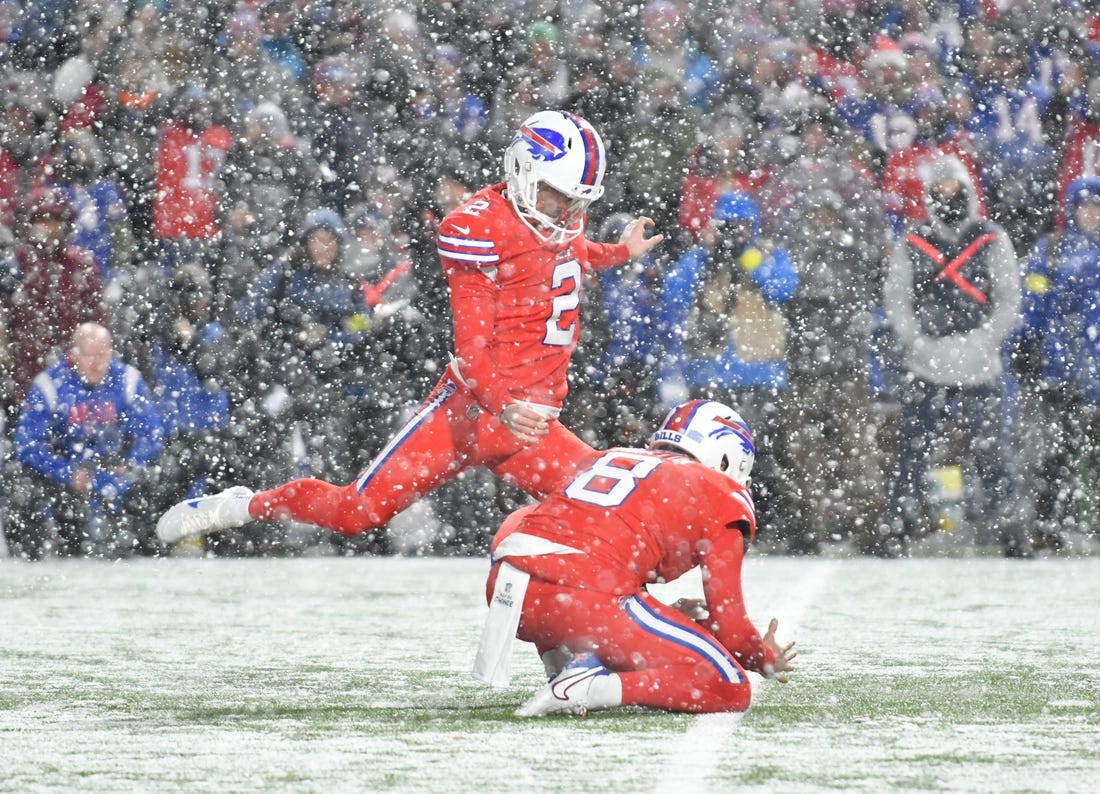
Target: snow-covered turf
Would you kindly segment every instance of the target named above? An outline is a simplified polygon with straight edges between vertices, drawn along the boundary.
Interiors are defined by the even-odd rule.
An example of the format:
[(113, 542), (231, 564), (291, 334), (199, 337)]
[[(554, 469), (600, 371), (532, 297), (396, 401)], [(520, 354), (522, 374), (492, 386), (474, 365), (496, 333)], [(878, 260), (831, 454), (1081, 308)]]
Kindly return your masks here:
[(464, 559), (336, 558), (217, 560), (53, 561), (39, 565), (0, 560), (0, 791), (410, 791), (424, 792), (667, 791), (1100, 791), (1100, 558), (1016, 562), (989, 558), (904, 560), (756, 558), (746, 563), (745, 587), (755, 621), (780, 617), (780, 639), (793, 635), (800, 645), (800, 670), (789, 686), (760, 681), (748, 714), (696, 716), (631, 711), (523, 721), (511, 713), (543, 679), (533, 650), (517, 643), (512, 689), (490, 691), (468, 676), (484, 612), (484, 561)]

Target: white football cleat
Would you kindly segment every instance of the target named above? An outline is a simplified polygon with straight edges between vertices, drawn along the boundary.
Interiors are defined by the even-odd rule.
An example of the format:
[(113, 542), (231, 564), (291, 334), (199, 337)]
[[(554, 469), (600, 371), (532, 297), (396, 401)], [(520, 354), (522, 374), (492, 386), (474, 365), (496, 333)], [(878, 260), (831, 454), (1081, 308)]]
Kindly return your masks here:
[[(612, 676), (594, 654), (577, 654), (560, 673), (515, 711), (515, 715), (522, 717), (541, 716), (558, 713), (569, 713), (584, 716), (590, 708), (601, 708), (618, 704), (603, 698), (592, 699), (592, 688), (597, 679)], [(620, 693), (622, 687), (615, 687)]]
[(162, 543), (171, 544), (188, 537), (200, 536), (217, 531), (241, 526), (252, 520), (247, 508), (254, 493), (251, 489), (241, 486), (235, 486), (217, 494), (190, 499), (172, 506), (158, 521), (155, 532)]

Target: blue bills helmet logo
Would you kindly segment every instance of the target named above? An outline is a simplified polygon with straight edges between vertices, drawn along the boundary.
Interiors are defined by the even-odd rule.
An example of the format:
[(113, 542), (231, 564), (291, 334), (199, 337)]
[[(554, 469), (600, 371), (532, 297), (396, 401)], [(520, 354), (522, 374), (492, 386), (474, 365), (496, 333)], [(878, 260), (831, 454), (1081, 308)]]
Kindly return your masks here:
[(751, 434), (746, 426), (740, 423), (720, 417), (716, 417), (714, 421), (718, 423), (719, 427), (708, 434), (714, 438), (719, 438), (731, 435), (735, 435), (740, 438), (743, 450), (746, 454), (755, 455), (755, 446)]
[(520, 129), (520, 134), (527, 145), (528, 150), (533, 160), (554, 161), (559, 159), (566, 154), (565, 139), (562, 134), (551, 129), (543, 127), (530, 127), (524, 124)]

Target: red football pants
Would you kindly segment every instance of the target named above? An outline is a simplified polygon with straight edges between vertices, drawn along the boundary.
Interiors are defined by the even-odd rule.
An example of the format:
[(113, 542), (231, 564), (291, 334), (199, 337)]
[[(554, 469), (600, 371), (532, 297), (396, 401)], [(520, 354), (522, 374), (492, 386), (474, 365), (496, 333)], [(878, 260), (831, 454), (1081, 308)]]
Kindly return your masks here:
[[(532, 577), (527, 588), (517, 638), (534, 643), (540, 654), (555, 648), (565, 648), (574, 653), (593, 652), (608, 670), (618, 673), (622, 681), (623, 705), (635, 705), (684, 712), (737, 712), (747, 710), (751, 699), (751, 685), (742, 667), (711, 633), (675, 609), (642, 592), (626, 597), (549, 583)], [(494, 565), (487, 584), (487, 597), (491, 599), (499, 565)], [(523, 570), (522, 558), (509, 558), (508, 562)]]
[(513, 482), (537, 499), (565, 486), (582, 458), (594, 450), (554, 419), (550, 423), (549, 434), (533, 445), (524, 446), (497, 419), (480, 409), (472, 393), (455, 377), (449, 366), (433, 391), (354, 482), (342, 487), (311, 478), (299, 479), (256, 494), (250, 502), (250, 515), (257, 520), (287, 519), (304, 522), (349, 535), (383, 526), (395, 515), (449, 479), (474, 466), (485, 465), (496, 475)]

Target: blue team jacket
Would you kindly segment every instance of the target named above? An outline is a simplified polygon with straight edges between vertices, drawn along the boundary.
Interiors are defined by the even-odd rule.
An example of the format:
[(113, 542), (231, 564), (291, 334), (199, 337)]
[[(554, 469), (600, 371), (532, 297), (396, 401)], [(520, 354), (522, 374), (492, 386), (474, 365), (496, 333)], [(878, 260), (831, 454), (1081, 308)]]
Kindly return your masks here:
[(1069, 182), (1066, 198), (1066, 225), (1063, 233), (1045, 236), (1038, 241), (1025, 265), (1024, 276), (1025, 292), (1019, 336), (1036, 338), (1040, 342), (1042, 375), (1047, 385), (1074, 387), (1088, 404), (1100, 405), (1100, 335), (1095, 330), (1100, 327), (1100, 235), (1088, 235), (1076, 223), (1076, 207), (1089, 196), (1100, 196), (1100, 177), (1082, 177)]
[[(163, 423), (165, 438), (172, 438), (175, 434), (186, 435), (229, 427), (230, 420), (230, 404), (228, 391), (224, 386), (205, 378), (185, 359), (171, 352), (164, 345), (155, 345), (151, 347), (152, 369), (150, 373), (157, 410)], [(226, 333), (219, 323), (208, 323), (198, 331), (199, 345), (212, 345)]]
[(121, 465), (137, 470), (153, 462), (163, 449), (163, 427), (140, 371), (115, 357), (103, 382), (93, 388), (84, 384), (65, 360), (38, 374), (33, 382), (24, 403), (14, 435), (15, 453), (22, 464), (61, 484), (68, 484), (77, 468), (84, 466), (94, 471), (94, 489), (103, 496), (123, 494), (132, 482), (109, 471), (110, 467)]
[[(661, 313), (661, 326), (665, 339), (665, 353), (660, 363), (660, 376), (663, 380), (684, 382), (688, 387), (733, 388), (772, 386), (785, 389), (787, 382), (786, 362), (783, 358), (769, 361), (746, 362), (740, 359), (732, 344), (717, 357), (692, 357), (684, 349), (684, 331), (696, 292), (702, 286), (707, 269), (713, 266), (709, 252), (698, 246), (684, 253), (666, 276), (662, 290)], [(766, 300), (775, 305), (786, 303), (795, 294), (798, 284), (797, 270), (786, 249), (779, 247), (768, 253), (761, 264), (745, 276), (758, 288)]]

